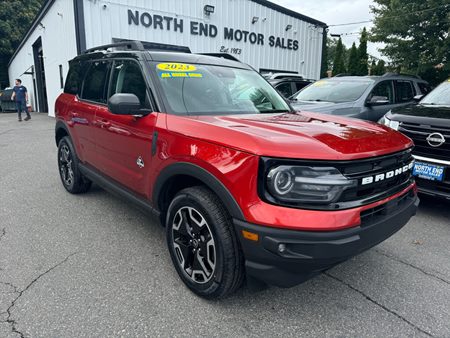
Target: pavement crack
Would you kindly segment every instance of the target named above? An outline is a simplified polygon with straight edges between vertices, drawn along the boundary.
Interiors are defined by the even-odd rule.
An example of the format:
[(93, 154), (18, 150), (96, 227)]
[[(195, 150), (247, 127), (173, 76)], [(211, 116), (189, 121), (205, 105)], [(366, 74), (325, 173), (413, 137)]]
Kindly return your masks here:
[(390, 259), (408, 266), (417, 270), (428, 276), (429, 276), (449, 285), (450, 285), (450, 281), (447, 280), (427, 271), (408, 262), (394, 256), (388, 254), (380, 250), (376, 249), (374, 249), (374, 251)]
[(339, 282), (347, 287), (363, 296), (365, 299), (384, 310), (385, 311), (395, 316), (412, 327), (416, 330), (430, 337), (434, 337), (431, 333), (426, 331), (402, 316), (393, 310), (390, 309), (369, 296), (362, 291), (358, 289), (350, 284), (339, 278), (330, 274), (329, 272), (323, 272), (323, 274), (334, 280)]
[(6, 236), (6, 228), (3, 228), (0, 232), (0, 242), (2, 238)]
[(70, 257), (71, 257), (77, 253), (72, 253), (65, 258), (42, 273), (35, 278), (22, 290), (18, 290), (18, 288), (14, 287), (18, 294), (16, 298), (15, 297), (6, 311), (7, 315), (6, 322), (10, 324), (12, 333), (18, 334), (21, 338), (25, 337), (23, 333), (17, 329), (17, 321), (13, 318), (12, 314), (12, 310), (16, 303), (22, 296), (25, 292), (31, 288), (37, 281), (55, 269), (68, 261)]

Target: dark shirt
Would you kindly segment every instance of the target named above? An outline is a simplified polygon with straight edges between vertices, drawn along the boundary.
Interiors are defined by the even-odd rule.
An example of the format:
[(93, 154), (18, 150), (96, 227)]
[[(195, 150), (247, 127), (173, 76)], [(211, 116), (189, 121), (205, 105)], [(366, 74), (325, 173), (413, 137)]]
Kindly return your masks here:
[(13, 91), (15, 94), (15, 101), (25, 101), (25, 95), (27, 92), (27, 90), (25, 86), (21, 85), (19, 86), (14, 86)]

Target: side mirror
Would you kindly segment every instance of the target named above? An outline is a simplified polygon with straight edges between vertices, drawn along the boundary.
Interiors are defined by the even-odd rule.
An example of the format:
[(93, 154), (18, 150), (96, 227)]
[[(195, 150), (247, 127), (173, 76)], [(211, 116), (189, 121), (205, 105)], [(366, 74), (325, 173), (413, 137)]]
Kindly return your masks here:
[(367, 105), (372, 106), (385, 105), (390, 103), (388, 97), (384, 96), (373, 96), (369, 101), (368, 99)]
[(413, 100), (413, 101), (417, 103), (426, 95), (422, 95), (420, 94), (415, 96), (414, 95)]
[(114, 114), (121, 115), (134, 115), (140, 113), (141, 106), (140, 102), (138, 98), (135, 94), (123, 93), (117, 93), (110, 97), (108, 101), (108, 107), (110, 111)]

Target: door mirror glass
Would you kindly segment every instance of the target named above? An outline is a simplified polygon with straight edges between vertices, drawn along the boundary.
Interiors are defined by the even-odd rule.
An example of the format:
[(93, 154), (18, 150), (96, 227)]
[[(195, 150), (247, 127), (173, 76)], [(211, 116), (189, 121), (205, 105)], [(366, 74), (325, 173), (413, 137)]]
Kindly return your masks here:
[(111, 96), (108, 101), (108, 107), (111, 113), (119, 115), (141, 115), (140, 109), (142, 108), (139, 98), (134, 94), (123, 93), (119, 93)]

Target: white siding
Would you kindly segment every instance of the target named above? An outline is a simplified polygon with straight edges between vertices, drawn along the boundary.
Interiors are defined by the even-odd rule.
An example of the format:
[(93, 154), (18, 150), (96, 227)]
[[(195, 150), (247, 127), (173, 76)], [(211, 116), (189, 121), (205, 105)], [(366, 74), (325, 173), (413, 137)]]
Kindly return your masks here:
[(35, 110), (35, 94), (33, 88), (32, 75), (22, 75), (30, 66), (34, 65), (33, 50), (32, 44), (41, 36), (43, 50), (47, 92), (49, 115), (54, 117), (54, 104), (57, 97), (63, 91), (60, 87), (60, 80), (59, 65), (63, 66), (64, 80), (68, 70), (68, 61), (77, 55), (74, 16), (73, 1), (69, 0), (57, 0), (41, 20), (43, 27), (38, 25), (25, 42), (23, 46), (12, 61), (8, 71), (11, 84), (12, 86), (15, 78), (21, 78), (28, 90), (30, 95), (30, 102)]
[[(235, 55), (242, 61), (249, 64), (257, 69), (264, 68), (299, 72), (308, 78), (316, 79), (320, 77), (322, 46), (322, 28), (316, 27), (312, 24), (289, 16), (249, 0), (107, 0), (84, 0), (84, 6), (87, 48), (99, 45), (111, 43), (113, 38), (133, 39), (154, 42), (188, 46), (194, 52), (219, 52), (222, 46), (242, 49), (242, 55)], [(156, 29), (128, 23), (128, 9), (160, 15), (174, 17), (184, 20), (184, 32)], [(265, 38), (264, 46), (249, 43), (225, 40), (223, 32), (225, 27), (237, 29), (264, 34)], [(214, 24), (218, 29), (217, 38), (190, 35), (190, 21)], [(297, 51), (271, 47), (267, 44), (270, 35), (287, 39), (299, 40), (299, 47)], [(203, 13), (203, 9), (206, 4), (215, 6), (215, 12), (208, 17)], [(258, 23), (252, 24), (253, 16), (259, 17)], [(292, 29), (285, 31), (288, 24), (292, 25)]]

